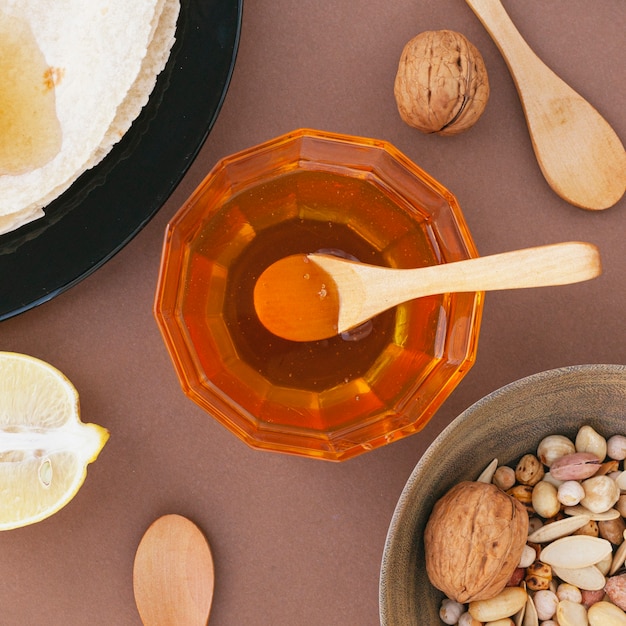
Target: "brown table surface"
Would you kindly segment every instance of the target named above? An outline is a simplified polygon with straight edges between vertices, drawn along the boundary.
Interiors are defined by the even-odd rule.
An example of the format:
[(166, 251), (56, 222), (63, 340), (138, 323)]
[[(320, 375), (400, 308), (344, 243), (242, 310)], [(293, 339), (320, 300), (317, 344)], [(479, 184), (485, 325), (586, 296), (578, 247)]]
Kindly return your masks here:
[[(379, 569), (388, 527), (402, 487), (427, 446), (452, 419), (478, 399), (505, 384), (535, 372), (573, 364), (626, 362), (626, 197), (608, 211), (587, 212), (560, 200), (545, 182), (533, 154), (520, 103), (504, 61), (482, 25), (462, 0), (336, 0), (246, 0), (238, 59), (228, 94), (214, 129), (187, 175), (159, 213), (130, 244), (90, 277), (48, 303), (0, 323), (0, 349), (28, 353), (53, 363), (73, 381), (81, 395), (83, 419), (105, 425), (112, 435), (75, 500), (51, 518), (31, 526), (0, 534), (0, 622), (3, 626), (44, 625), (139, 625), (132, 589), (132, 561), (142, 533), (157, 516), (174, 511), (192, 518), (207, 535), (215, 557), (216, 587), (210, 623), (214, 625), (377, 625)], [(165, 224), (219, 158), (301, 126), (389, 140), (457, 195), (481, 255), (564, 240), (587, 240), (601, 247), (604, 275), (593, 281), (572, 286), (487, 294), (477, 362), (423, 432), (341, 464), (252, 450), (184, 396), (151, 313)], [(598, 108), (624, 141), (626, 137), (626, 72), (624, 46), (626, 10), (623, 0), (568, 0), (504, 2), (520, 32), (545, 62)], [(402, 123), (393, 99), (393, 81), (403, 45), (420, 31), (447, 28), (464, 33), (483, 52), (492, 91), (486, 111), (474, 129), (455, 137), (426, 136)]]

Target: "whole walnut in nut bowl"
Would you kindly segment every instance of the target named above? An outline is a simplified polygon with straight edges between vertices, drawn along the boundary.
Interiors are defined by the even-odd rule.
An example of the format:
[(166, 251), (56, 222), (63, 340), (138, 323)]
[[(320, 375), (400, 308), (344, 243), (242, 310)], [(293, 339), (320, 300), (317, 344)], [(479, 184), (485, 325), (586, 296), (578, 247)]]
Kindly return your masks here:
[(427, 573), (432, 583), (450, 598), (462, 603), (491, 598), (498, 594), (506, 585), (519, 563), (528, 533), (528, 514), (521, 504), (494, 485), (481, 482), (463, 481), (452, 488), (436, 503), (424, 531), (424, 541)]
[(394, 85), (394, 93), (400, 117), (409, 125), (423, 132), (450, 135), (461, 133), (475, 124), (485, 109), (490, 91), (487, 72), (482, 56), (476, 47), (462, 34), (451, 30), (424, 31), (407, 43), (402, 52)]

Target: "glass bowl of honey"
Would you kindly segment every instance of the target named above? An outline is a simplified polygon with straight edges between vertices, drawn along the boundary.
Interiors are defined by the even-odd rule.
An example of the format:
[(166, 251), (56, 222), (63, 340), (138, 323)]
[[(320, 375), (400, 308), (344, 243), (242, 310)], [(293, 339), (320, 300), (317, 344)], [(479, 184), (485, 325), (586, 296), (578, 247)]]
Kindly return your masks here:
[(420, 431), (474, 363), (483, 305), (483, 292), (449, 293), (417, 299), (386, 311), (362, 326), (326, 340), (296, 343), (273, 335), (261, 324), (254, 309), (253, 290), (259, 275), (274, 262), (291, 254), (323, 252), (387, 267), (411, 268), (475, 258), (478, 254), (456, 197), (388, 142), (306, 129), (300, 129), (220, 160), (167, 225), (154, 307), (155, 317), (185, 394), (251, 447), (334, 461), (342, 461)]

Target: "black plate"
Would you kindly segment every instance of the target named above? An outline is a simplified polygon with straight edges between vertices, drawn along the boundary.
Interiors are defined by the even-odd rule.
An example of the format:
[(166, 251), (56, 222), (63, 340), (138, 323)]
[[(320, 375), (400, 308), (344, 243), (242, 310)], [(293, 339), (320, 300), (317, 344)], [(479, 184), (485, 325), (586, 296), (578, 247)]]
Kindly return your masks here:
[(176, 187), (199, 151), (216, 119), (224, 99), (233, 70), (239, 41), (243, 0), (182, 0), (175, 44), (166, 68), (159, 77), (149, 102), (124, 138), (99, 165), (81, 176), (68, 191), (46, 208), (44, 217), (13, 232), (0, 236), (0, 320), (14, 316), (50, 299), (74, 285), (102, 265), (131, 240), (161, 207)]

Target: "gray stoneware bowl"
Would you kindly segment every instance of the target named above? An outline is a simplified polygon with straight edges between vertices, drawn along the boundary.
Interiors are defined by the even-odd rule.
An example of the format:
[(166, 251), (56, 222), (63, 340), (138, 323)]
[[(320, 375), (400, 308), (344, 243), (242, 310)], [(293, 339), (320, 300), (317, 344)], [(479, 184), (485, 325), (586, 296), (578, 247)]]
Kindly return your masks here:
[(420, 460), (411, 475), (399, 499), (388, 532), (382, 560), (379, 591), (381, 626), (434, 626), (441, 624), (438, 614), (442, 594), (431, 586), (425, 570), (423, 547), (423, 531), (435, 501), (460, 480), (474, 480), (494, 457), (504, 464), (513, 463), (525, 453), (533, 451), (544, 436), (555, 433), (574, 437), (579, 427), (587, 423), (606, 437), (617, 433), (626, 434), (626, 365), (579, 365), (542, 372), (519, 380), (497, 390), (477, 402), (461, 414), (439, 435)]

